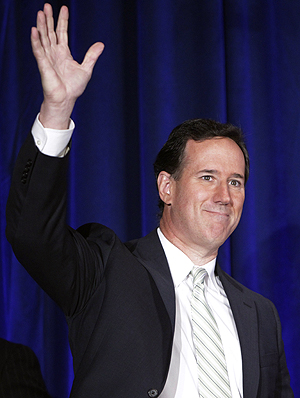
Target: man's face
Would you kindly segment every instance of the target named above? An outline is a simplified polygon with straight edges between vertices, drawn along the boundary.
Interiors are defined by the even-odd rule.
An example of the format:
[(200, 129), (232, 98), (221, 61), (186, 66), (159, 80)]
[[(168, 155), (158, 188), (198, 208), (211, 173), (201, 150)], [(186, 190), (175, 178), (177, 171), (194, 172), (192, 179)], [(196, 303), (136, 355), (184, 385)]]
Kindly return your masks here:
[(241, 216), (245, 195), (244, 179), (245, 171), (245, 162), (243, 153), (237, 144), (231, 139), (218, 137), (200, 142), (189, 140), (186, 146), (181, 174), (179, 179), (175, 180), (166, 173), (161, 179), (160, 194), (162, 199), (166, 204), (162, 219), (167, 237), (174, 238), (185, 246), (193, 250), (205, 249), (211, 252), (217, 251), (237, 226)]

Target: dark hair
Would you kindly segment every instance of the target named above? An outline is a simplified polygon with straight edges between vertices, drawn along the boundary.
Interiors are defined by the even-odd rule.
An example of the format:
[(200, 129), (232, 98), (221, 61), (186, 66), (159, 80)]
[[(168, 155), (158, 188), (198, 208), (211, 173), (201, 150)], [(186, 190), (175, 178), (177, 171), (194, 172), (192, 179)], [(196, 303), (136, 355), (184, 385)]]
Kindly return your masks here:
[[(249, 161), (249, 155), (244, 140), (243, 133), (241, 129), (229, 123), (222, 123), (209, 119), (192, 119), (184, 122), (173, 129), (166, 142), (158, 154), (154, 163), (154, 170), (156, 179), (161, 171), (165, 171), (171, 175), (175, 180), (179, 179), (182, 171), (186, 145), (188, 140), (201, 141), (218, 137), (226, 137), (232, 139), (239, 146), (243, 153), (245, 161), (245, 183), (247, 182), (249, 175), (249, 170), (250, 166)], [(161, 211), (163, 211), (164, 203), (159, 198), (159, 207)]]

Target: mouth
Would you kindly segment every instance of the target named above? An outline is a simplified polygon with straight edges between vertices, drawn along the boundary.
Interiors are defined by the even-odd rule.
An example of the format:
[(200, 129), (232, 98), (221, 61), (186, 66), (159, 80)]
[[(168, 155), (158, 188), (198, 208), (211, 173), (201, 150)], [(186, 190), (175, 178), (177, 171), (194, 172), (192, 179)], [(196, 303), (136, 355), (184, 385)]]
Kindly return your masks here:
[(213, 216), (227, 219), (229, 216), (229, 214), (222, 212), (218, 211), (206, 210), (204, 211), (206, 212)]

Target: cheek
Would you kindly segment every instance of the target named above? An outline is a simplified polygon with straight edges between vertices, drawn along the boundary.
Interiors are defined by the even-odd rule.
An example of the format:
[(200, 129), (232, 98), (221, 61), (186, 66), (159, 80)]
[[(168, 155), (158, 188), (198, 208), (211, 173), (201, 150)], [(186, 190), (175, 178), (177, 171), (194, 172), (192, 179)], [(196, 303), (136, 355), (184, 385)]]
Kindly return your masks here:
[(192, 218), (194, 217), (195, 209), (197, 201), (195, 199), (190, 191), (183, 189), (179, 189), (181, 190), (177, 190), (176, 195), (173, 200), (172, 203), (171, 210), (174, 216), (179, 219), (183, 222), (183, 220), (187, 221), (187, 219)]
[(240, 218), (243, 208), (244, 201), (244, 197), (245, 196), (241, 197), (240, 196), (236, 198), (234, 202), (234, 206), (235, 212)]
[(201, 206), (205, 202), (210, 200), (213, 195), (208, 189), (203, 189), (199, 184), (187, 183), (188, 184), (180, 183), (182, 184), (177, 184), (176, 188), (173, 192), (172, 205), (178, 209), (182, 212), (192, 212), (194, 207), (196, 212)]
[(201, 208), (202, 204), (208, 200), (208, 197), (203, 192), (194, 190), (190, 190), (186, 190), (181, 192), (180, 196), (178, 196), (177, 200), (177, 204), (179, 204), (182, 209), (185, 209), (191, 211), (197, 211)]

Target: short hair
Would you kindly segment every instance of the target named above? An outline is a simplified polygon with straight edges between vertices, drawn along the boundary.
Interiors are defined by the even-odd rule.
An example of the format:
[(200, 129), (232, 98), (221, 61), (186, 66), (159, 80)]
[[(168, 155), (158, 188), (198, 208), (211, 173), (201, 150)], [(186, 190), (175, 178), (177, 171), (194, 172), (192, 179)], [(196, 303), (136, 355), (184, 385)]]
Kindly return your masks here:
[[(240, 128), (228, 123), (222, 123), (209, 119), (191, 119), (184, 122), (173, 129), (166, 142), (158, 154), (154, 163), (154, 169), (156, 180), (161, 171), (165, 171), (171, 175), (176, 181), (180, 178), (183, 167), (185, 154), (185, 150), (188, 140), (203, 141), (217, 137), (224, 137), (232, 139), (241, 148), (245, 161), (245, 184), (249, 178), (250, 164), (248, 151), (245, 144), (243, 132)], [(159, 206), (162, 215), (164, 206), (164, 202), (159, 198)]]

